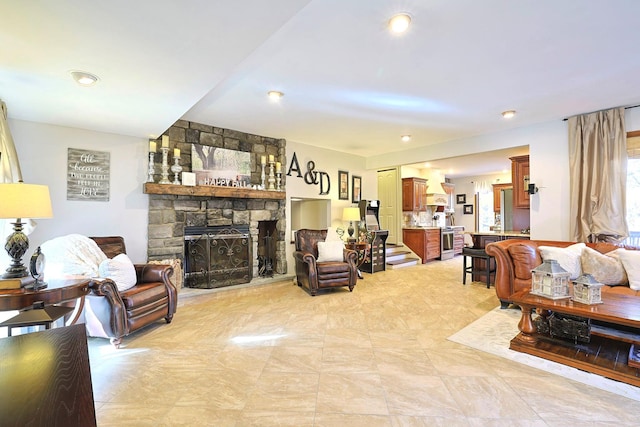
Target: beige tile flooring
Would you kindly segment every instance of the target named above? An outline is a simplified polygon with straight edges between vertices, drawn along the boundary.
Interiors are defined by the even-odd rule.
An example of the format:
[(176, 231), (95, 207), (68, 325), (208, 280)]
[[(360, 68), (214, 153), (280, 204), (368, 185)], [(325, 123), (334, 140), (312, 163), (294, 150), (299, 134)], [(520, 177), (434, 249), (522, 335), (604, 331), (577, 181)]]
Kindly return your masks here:
[(219, 291), (182, 289), (176, 318), (169, 326), (161, 322), (126, 338), (120, 350), (113, 349), (106, 340), (90, 338), (90, 356), (98, 426), (535, 426), (608, 426), (637, 425), (640, 403), (448, 341), (447, 337), (499, 305), (494, 291), (477, 282), (461, 285), (461, 257), (452, 260), (364, 275), (352, 293), (342, 288), (312, 297), (289, 280), (271, 284)]

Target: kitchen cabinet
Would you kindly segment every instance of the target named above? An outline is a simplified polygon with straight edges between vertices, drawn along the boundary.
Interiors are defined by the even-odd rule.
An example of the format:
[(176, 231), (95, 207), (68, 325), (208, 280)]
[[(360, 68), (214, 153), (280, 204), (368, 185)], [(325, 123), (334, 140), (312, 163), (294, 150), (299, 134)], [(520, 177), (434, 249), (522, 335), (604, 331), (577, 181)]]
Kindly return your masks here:
[(415, 254), (421, 258), (423, 264), (430, 260), (436, 259), (440, 257), (440, 228), (405, 228), (403, 231), (403, 243), (412, 250)]
[(426, 199), (427, 185), (427, 179), (419, 178), (411, 177), (413, 178), (402, 178), (402, 211), (426, 211), (427, 209)]
[(454, 246), (454, 255), (456, 255), (461, 254), (464, 246), (464, 227), (462, 226), (458, 226), (456, 227), (452, 227), (454, 232), (454, 238), (453, 242)]
[(514, 208), (521, 208), (530, 209), (530, 196), (528, 192), (529, 176), (530, 171), (529, 164), (529, 155), (511, 157), (512, 165), (512, 174), (513, 198)]
[(501, 205), (500, 206), (501, 199), (500, 194), (501, 196), (501, 190), (509, 189), (513, 188), (511, 183), (507, 183), (505, 184), (493, 184), (493, 200), (494, 212), (496, 213), (500, 213)]

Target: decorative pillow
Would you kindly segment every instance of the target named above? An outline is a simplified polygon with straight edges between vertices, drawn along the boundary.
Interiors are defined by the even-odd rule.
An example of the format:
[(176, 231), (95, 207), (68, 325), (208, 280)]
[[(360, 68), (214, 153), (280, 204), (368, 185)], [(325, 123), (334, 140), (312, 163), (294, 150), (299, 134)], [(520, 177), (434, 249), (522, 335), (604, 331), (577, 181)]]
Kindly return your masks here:
[(570, 279), (572, 280), (577, 278), (582, 274), (581, 259), (582, 250), (586, 247), (585, 243), (577, 243), (564, 248), (549, 246), (539, 246), (538, 249), (539, 249), (543, 260), (556, 260), (560, 265), (564, 269), (571, 274)]
[(596, 250), (589, 247), (585, 247), (582, 252), (581, 257), (582, 272), (591, 274), (598, 282), (609, 285), (619, 285), (626, 284), (628, 280), (618, 252), (620, 249), (603, 254)]
[(115, 282), (119, 291), (125, 291), (136, 285), (137, 279), (135, 268), (132, 262), (126, 254), (120, 254), (111, 259), (107, 259), (101, 262), (99, 266), (99, 274), (101, 278), (109, 278)]
[(541, 259), (535, 247), (528, 244), (516, 243), (518, 244), (513, 244), (508, 247), (508, 251), (513, 261), (515, 271), (514, 272), (516, 278), (526, 280), (532, 279), (531, 270), (542, 263)]
[(629, 284), (630, 288), (637, 291), (640, 290), (640, 251), (632, 250), (619, 249), (615, 251), (619, 257), (625, 270), (629, 280)]
[(318, 242), (318, 255), (317, 262), (342, 261), (344, 260), (344, 243), (341, 241), (328, 241), (323, 242)]

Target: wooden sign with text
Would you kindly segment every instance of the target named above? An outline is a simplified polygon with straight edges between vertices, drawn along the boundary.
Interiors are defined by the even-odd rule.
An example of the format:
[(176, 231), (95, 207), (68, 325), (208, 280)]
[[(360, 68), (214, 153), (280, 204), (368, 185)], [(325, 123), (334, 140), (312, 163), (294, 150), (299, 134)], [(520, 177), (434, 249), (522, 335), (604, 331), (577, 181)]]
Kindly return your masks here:
[(100, 201), (109, 201), (110, 187), (110, 153), (106, 152), (68, 148), (67, 194), (67, 200)]

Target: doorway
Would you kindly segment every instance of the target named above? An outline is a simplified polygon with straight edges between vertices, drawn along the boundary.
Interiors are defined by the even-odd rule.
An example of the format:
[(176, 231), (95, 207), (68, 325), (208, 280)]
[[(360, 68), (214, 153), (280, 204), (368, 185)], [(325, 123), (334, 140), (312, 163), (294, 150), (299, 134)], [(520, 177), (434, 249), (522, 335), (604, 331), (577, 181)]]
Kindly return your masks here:
[(378, 191), (378, 199), (380, 200), (379, 219), (381, 229), (388, 230), (389, 234), (387, 240), (387, 244), (395, 244), (399, 243), (400, 230), (399, 211), (401, 204), (401, 200), (398, 195), (402, 193), (399, 192), (398, 168), (394, 168), (377, 171)]

